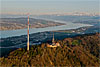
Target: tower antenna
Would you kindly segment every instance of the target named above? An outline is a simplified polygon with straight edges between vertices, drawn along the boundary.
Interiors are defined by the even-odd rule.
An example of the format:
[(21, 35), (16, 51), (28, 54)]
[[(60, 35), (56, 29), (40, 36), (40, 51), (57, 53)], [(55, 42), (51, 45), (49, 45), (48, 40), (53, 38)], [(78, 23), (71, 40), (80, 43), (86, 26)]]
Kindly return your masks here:
[(52, 43), (54, 44), (55, 43), (54, 38), (54, 33), (53, 31), (53, 36)]
[(29, 51), (29, 13), (28, 15), (28, 21), (27, 25), (28, 23), (27, 35), (27, 51)]

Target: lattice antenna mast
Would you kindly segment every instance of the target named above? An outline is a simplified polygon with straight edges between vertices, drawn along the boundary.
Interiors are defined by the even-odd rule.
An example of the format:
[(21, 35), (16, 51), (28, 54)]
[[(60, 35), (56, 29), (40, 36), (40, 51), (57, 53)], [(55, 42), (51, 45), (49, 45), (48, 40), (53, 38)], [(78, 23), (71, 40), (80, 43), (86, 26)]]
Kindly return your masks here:
[(29, 14), (28, 16), (28, 21), (27, 25), (28, 23), (27, 35), (27, 51), (29, 51)]

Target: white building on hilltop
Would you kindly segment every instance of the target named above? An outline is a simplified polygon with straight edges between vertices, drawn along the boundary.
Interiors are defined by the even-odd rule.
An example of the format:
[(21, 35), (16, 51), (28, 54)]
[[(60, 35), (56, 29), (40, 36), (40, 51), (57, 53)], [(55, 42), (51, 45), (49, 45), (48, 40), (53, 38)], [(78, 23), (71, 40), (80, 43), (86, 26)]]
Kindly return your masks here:
[(57, 44), (54, 39), (54, 32), (53, 35), (52, 44), (50, 45), (51, 44), (47, 44), (47, 47), (57, 47), (61, 45), (57, 42)]

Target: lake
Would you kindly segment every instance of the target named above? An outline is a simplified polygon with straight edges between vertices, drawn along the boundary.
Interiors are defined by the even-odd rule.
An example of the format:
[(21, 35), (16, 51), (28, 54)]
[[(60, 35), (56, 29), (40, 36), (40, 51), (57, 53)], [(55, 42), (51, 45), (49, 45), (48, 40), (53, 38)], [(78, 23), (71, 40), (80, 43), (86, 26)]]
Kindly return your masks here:
[[(93, 26), (88, 24), (72, 23), (72, 22), (65, 22), (65, 21), (56, 21), (57, 22), (65, 23), (65, 25), (61, 25), (62, 26), (46, 27), (46, 28), (34, 28), (29, 30), (31, 35), (32, 33), (45, 32), (45, 31), (56, 31), (56, 30), (69, 30), (69, 29), (76, 29), (76, 28), (85, 27), (85, 26)], [(13, 37), (13, 36), (21, 36), (21, 35), (27, 35), (27, 29), (19, 29), (19, 30), (5, 30), (5, 31), (0, 31), (0, 36), (1, 38)], [(54, 20), (55, 21), (55, 20)]]

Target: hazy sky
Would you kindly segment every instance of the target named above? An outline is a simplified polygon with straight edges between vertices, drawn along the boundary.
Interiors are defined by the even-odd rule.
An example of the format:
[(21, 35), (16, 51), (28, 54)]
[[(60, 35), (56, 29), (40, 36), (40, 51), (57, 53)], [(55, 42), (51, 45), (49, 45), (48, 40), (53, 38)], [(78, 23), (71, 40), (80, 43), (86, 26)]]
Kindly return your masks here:
[(24, 14), (28, 13), (33, 14), (43, 14), (48, 13), (46, 14), (58, 13), (62, 13), (77, 12), (82, 12), (95, 13), (99, 13), (100, 9), (99, 5), (100, 1), (98, 0), (0, 0), (1, 4), (0, 2), (1, 6), (1, 11), (0, 13), (3, 14)]

